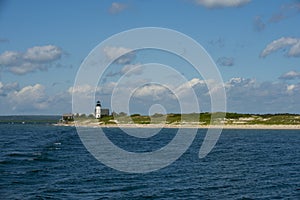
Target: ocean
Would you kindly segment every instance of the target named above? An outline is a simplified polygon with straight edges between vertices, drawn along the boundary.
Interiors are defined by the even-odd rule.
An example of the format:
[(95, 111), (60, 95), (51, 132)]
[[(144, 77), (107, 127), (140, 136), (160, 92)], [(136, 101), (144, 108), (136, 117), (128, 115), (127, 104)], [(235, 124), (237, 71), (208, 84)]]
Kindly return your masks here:
[[(68, 127), (54, 126), (43, 121), (39, 123), (0, 123), (0, 144), (1, 148), (0, 161), (0, 199), (300, 199), (300, 130), (223, 130), (220, 138), (213, 150), (204, 159), (199, 159), (198, 154), (206, 129), (199, 130), (192, 144), (180, 158), (168, 166), (159, 170), (147, 173), (126, 173), (107, 167), (92, 156), (83, 145), (74, 127)], [(115, 144), (128, 151), (143, 152), (152, 151), (166, 145), (176, 135), (176, 129), (164, 129), (157, 135), (150, 138), (136, 139), (129, 137), (117, 128), (106, 128), (105, 133)], [(143, 128), (137, 131), (145, 131)]]

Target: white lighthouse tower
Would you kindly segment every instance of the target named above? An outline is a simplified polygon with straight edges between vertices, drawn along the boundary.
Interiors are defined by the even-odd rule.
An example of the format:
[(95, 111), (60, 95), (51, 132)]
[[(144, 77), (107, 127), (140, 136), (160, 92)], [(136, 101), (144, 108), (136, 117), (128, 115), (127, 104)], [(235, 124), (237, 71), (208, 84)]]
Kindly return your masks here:
[(97, 103), (95, 109), (95, 117), (96, 119), (100, 119), (101, 117), (101, 105), (100, 101), (97, 101)]

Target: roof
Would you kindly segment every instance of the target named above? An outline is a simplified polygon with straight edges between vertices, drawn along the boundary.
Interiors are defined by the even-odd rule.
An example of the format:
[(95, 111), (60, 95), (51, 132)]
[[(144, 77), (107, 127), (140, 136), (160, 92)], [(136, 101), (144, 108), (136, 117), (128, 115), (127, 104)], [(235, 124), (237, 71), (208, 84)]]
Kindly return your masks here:
[(101, 108), (101, 104), (100, 101), (97, 101), (97, 102), (96, 106), (100, 106)]

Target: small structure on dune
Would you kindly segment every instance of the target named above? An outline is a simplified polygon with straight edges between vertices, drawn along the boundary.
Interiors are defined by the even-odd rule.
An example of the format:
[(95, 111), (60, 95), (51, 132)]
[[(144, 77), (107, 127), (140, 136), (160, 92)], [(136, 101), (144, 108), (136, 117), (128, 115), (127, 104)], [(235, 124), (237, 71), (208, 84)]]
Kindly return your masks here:
[(102, 102), (98, 101), (96, 102), (95, 113), (95, 117), (96, 119), (100, 119), (100, 118), (105, 116), (109, 116), (109, 109), (105, 108), (102, 108), (101, 103)]
[(60, 118), (60, 123), (64, 123), (73, 122), (74, 120), (74, 115), (71, 113), (66, 113), (68, 114), (63, 114), (61, 120)]

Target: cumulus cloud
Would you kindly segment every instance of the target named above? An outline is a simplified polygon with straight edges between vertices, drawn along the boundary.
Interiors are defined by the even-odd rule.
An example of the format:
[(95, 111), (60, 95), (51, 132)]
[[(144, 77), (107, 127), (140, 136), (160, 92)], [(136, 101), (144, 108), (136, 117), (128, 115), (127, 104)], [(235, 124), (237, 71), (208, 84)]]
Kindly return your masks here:
[(21, 111), (38, 110), (43, 110), (47, 108), (48, 106), (48, 102), (47, 100), (48, 98), (45, 92), (45, 87), (40, 84), (36, 84), (32, 86), (27, 86), (18, 91), (15, 91), (8, 94), (8, 97), (12, 105), (12, 109), (15, 110)]
[(73, 86), (68, 89), (68, 93), (71, 95), (75, 94), (75, 95), (84, 97), (85, 98), (90, 98), (94, 96), (95, 92), (99, 91), (98, 90), (98, 88), (90, 85), (89, 84), (85, 84), (83, 85), (76, 85), (75, 87)]
[(108, 82), (108, 83), (100, 85), (97, 89), (97, 93), (95, 93), (99, 96), (110, 95), (117, 84), (116, 82)]
[[(137, 89), (133, 94), (132, 106), (135, 110), (136, 105), (140, 104), (145, 106), (141, 106), (140, 109), (147, 113), (146, 109), (150, 108), (154, 104), (160, 104), (165, 108), (168, 113), (172, 113), (181, 112), (188, 113), (204, 111), (211, 111), (211, 101), (210, 97), (214, 92), (219, 93), (219, 88), (223, 86), (222, 84), (218, 84), (213, 80), (204, 80), (197, 78), (192, 79), (175, 86), (172, 84), (145, 84)], [(210, 92), (208, 88), (211, 88)]]
[(12, 91), (18, 90), (19, 88), (19, 84), (16, 82), (5, 84), (1, 82), (0, 83), (0, 96), (6, 96)]
[(130, 64), (126, 65), (122, 68), (121, 73), (123, 74), (127, 74), (127, 76), (135, 75), (139, 75), (142, 74), (143, 70), (143, 68), (139, 65), (141, 64)]
[(300, 72), (292, 71), (290, 71), (286, 73), (281, 75), (279, 78), (285, 80), (287, 80), (300, 79)]
[(204, 6), (208, 8), (216, 8), (233, 7), (237, 7), (242, 6), (250, 2), (252, 0), (194, 0), (196, 4)]
[(71, 112), (71, 95), (67, 92), (62, 92), (49, 95), (44, 85), (38, 83), (36, 84), (20, 87), (19, 83), (15, 82), (7, 83), (0, 82), (0, 115), (23, 114), (61, 114), (67, 112)]
[(198, 103), (200, 110), (204, 110), (207, 111), (211, 109), (210, 100), (210, 92), (208, 88), (207, 84), (210, 84), (211, 88), (216, 88), (216, 85), (214, 81), (210, 80), (205, 81), (201, 79), (197, 78), (194, 78), (182, 84), (175, 89), (175, 94), (181, 99), (182, 99), (181, 105), (183, 105), (184, 106), (186, 110), (190, 110), (190, 112), (197, 112), (195, 105), (197, 103)]
[(299, 57), (300, 55), (300, 38), (283, 37), (273, 41), (265, 47), (265, 49), (261, 52), (260, 57), (265, 57), (274, 52), (280, 49), (289, 49), (286, 55), (290, 57)]
[(126, 4), (115, 2), (114, 1), (111, 5), (110, 9), (109, 7), (109, 12), (112, 14), (116, 14), (121, 12), (126, 9), (127, 9), (128, 6)]
[(225, 87), (227, 91), (231, 91), (230, 90), (234, 91), (246, 88), (253, 88), (257, 87), (257, 81), (254, 79), (238, 77), (235, 77), (230, 79), (226, 82), (225, 83)]
[(234, 64), (234, 58), (230, 57), (222, 57), (218, 59), (217, 62), (219, 65), (224, 66), (233, 66)]
[(119, 47), (107, 46), (103, 48), (103, 51), (106, 57), (109, 61), (112, 61), (117, 64), (129, 64), (135, 58), (135, 54), (131, 51), (133, 50), (123, 47)]
[(206, 95), (207, 95), (208, 90), (207, 89), (206, 82), (203, 80), (196, 78), (194, 78), (189, 81), (178, 86), (175, 90), (177, 95), (180, 96), (184, 97), (189, 96), (191, 95), (189, 90), (192, 89), (196, 90), (200, 93)]
[(109, 102), (106, 97), (111, 95), (114, 88), (115, 83), (107, 83), (100, 86), (94, 86), (87, 84), (78, 85), (70, 87), (68, 90), (68, 94), (73, 97), (72, 98), (73, 103), (73, 112), (76, 113), (84, 113), (89, 114), (93, 112), (94, 108), (95, 99), (97, 99), (103, 101), (105, 97), (106, 102)]
[(50, 62), (61, 58), (63, 52), (62, 51), (59, 47), (52, 45), (48, 45), (44, 46), (37, 46), (27, 49), (23, 56), (24, 60), (27, 60), (33, 62), (39, 62), (37, 63), (44, 62)]
[(143, 73), (143, 69), (141, 65), (142, 64), (126, 64), (128, 65), (124, 65), (120, 71), (114, 72), (109, 72), (106, 76), (110, 77), (126, 75), (128, 77), (132, 76), (133, 75), (141, 75)]
[[(118, 86), (117, 95), (114, 97), (117, 105), (113, 108), (117, 112), (129, 112), (124, 109), (129, 102), (130, 112), (147, 114), (151, 105), (158, 104), (162, 105), (168, 113), (173, 112), (180, 112), (180, 105), (185, 108), (185, 111), (192, 112), (196, 112), (194, 104), (191, 101), (195, 94), (198, 101), (200, 109), (203, 111), (211, 111), (211, 94), (218, 92), (218, 88), (225, 87), (227, 98), (228, 111), (233, 112), (247, 112), (258, 113), (281, 112), (295, 112), (295, 110), (300, 110), (300, 103), (297, 98), (300, 98), (300, 84), (291, 84), (289, 85), (284, 82), (259, 82), (254, 79), (235, 77), (224, 83), (217, 83), (213, 80), (203, 80), (198, 78), (194, 78), (184, 83), (175, 86), (170, 84), (164, 85), (160, 85), (155, 83), (151, 84), (148, 82), (136, 84), (134, 83), (130, 83)], [(124, 96), (131, 96), (130, 101), (125, 100)], [(105, 95), (101, 92), (99, 96), (103, 99)], [(109, 96), (113, 89), (107, 92), (108, 96)], [(112, 99), (105, 99), (109, 102)], [(179, 98), (181, 100), (180, 104), (178, 102)], [(106, 101), (105, 105), (110, 105)], [(116, 83), (112, 85), (115, 87)], [(102, 85), (104, 89), (106, 86)]]
[(289, 93), (293, 92), (296, 87), (296, 85), (292, 84), (293, 85), (288, 85), (287, 88), (288, 93)]
[(44, 46), (36, 46), (28, 49), (24, 52), (8, 51), (3, 52), (5, 53), (0, 54), (0, 66), (2, 70), (12, 72), (10, 73), (21, 75), (40, 70), (47, 70), (54, 62), (58, 60), (62, 57), (63, 53), (62, 49), (56, 46), (52, 45), (48, 45)]
[[(120, 85), (116, 82), (111, 82), (98, 86), (96, 90), (96, 99), (100, 99), (105, 107), (114, 106), (112, 109), (117, 112), (138, 113), (147, 114), (152, 105), (159, 104), (163, 106), (168, 113), (172, 113), (180, 112), (180, 105), (185, 107), (186, 111), (191, 112), (195, 111), (195, 107), (191, 100), (194, 95), (191, 91), (194, 91), (200, 107), (201, 111), (210, 111), (211, 107), (210, 96), (213, 92), (218, 92), (218, 88), (225, 87), (227, 99), (227, 103), (228, 111), (233, 112), (269, 113), (272, 112), (291, 112), (300, 111), (300, 83), (288, 84), (285, 82), (259, 82), (255, 79), (236, 77), (222, 83), (217, 83), (213, 80), (203, 80), (198, 78), (194, 78), (184, 83), (175, 86), (171, 84), (165, 84), (152, 83), (147, 80), (142, 81), (138, 80), (132, 80)], [(91, 106), (86, 106), (82, 111), (86, 113), (92, 112), (94, 107), (94, 97), (90, 95), (93, 87), (86, 85), (73, 90), (79, 93), (82, 98), (87, 98), (82, 102), (91, 102)], [(114, 97), (115, 104), (111, 104), (111, 98), (113, 90), (116, 93)], [(299, 74), (291, 73), (287, 73), (286, 77), (291, 76), (299, 77)], [(129, 103), (130, 111), (123, 110)], [(182, 100), (179, 105), (178, 99)], [(127, 96), (130, 97), (128, 102)]]
[[(218, 91), (217, 89), (224, 86), (226, 91), (228, 112), (243, 112), (262, 113), (277, 112), (300, 112), (300, 83), (286, 84), (288, 83), (283, 81), (271, 82), (259, 82), (254, 79), (235, 77), (220, 85), (212, 80), (205, 81), (199, 78), (195, 78), (176, 86), (171, 84), (167, 85), (152, 83), (146, 80), (130, 80), (133, 82), (120, 85), (116, 82), (111, 82), (102, 84), (96, 88), (89, 85), (83, 85), (75, 88), (71, 87), (66, 92), (49, 95), (45, 87), (41, 84), (37, 84), (20, 87), (18, 83), (6, 83), (0, 82), (0, 113), (17, 114), (24, 113), (29, 114), (33, 113), (38, 114), (52, 113), (60, 114), (66, 112), (71, 112), (71, 96), (74, 92), (81, 98), (83, 103), (81, 113), (89, 114), (94, 110), (94, 94), (96, 91), (96, 99), (99, 99), (105, 107), (109, 107), (111, 103), (112, 92), (117, 88), (117, 95), (114, 97), (117, 104), (121, 104), (113, 108), (114, 111), (119, 112), (124, 111), (124, 105), (129, 104), (131, 113), (138, 113), (147, 114), (152, 105), (159, 104), (163, 106), (168, 113), (172, 113), (180, 112), (180, 105), (185, 107), (186, 111), (191, 112), (195, 111), (194, 103), (191, 103), (192, 95), (191, 90), (193, 90), (199, 103), (201, 111), (210, 111), (211, 102), (210, 94)], [(300, 72), (291, 71), (281, 76), (285, 79), (300, 79)], [(126, 95), (131, 97), (129, 102), (124, 100)], [(182, 102), (178, 103), (179, 98)], [(211, 88), (210, 92), (208, 88)]]
[[(199, 103), (201, 111), (210, 111), (211, 107), (211, 103), (210, 94), (214, 92), (218, 92), (218, 88), (225, 86), (227, 98), (228, 111), (233, 112), (250, 112), (254, 113), (287, 112), (300, 112), (300, 83), (288, 84), (285, 82), (259, 82), (255, 79), (235, 77), (220, 85), (212, 80), (205, 81), (198, 78), (194, 78), (184, 83), (175, 86), (171, 84), (167, 85), (152, 83), (148, 81), (134, 80), (120, 85), (116, 82), (111, 82), (98, 86), (96, 90), (96, 99), (99, 99), (105, 107), (111, 106), (111, 96), (113, 91), (116, 92), (115, 101), (113, 110), (117, 112), (128, 112), (124, 109), (129, 103), (130, 113), (138, 113), (147, 114), (152, 105), (159, 104), (163, 106), (168, 113), (172, 113), (180, 112), (180, 105), (190, 112), (195, 111), (194, 103), (191, 103), (192, 95), (191, 90), (193, 90)], [(79, 93), (82, 98), (90, 98), (90, 100), (83, 102), (91, 102), (90, 106), (83, 109), (84, 113), (93, 112), (94, 106), (94, 98), (85, 96), (93, 91), (93, 87), (85, 85), (74, 90)], [(125, 96), (130, 96), (129, 101), (125, 100)], [(182, 100), (181, 104), (178, 103), (178, 99)], [(209, 84), (211, 90), (207, 89)]]
[(151, 97), (154, 100), (159, 100), (165, 97), (162, 97), (169, 94), (172, 94), (168, 88), (162, 85), (156, 84), (147, 84), (137, 89), (134, 94), (134, 97), (143, 98), (147, 98)]
[(300, 110), (300, 103), (297, 98), (300, 98), (300, 93), (298, 93), (300, 84), (288, 85), (283, 82), (259, 82), (254, 79), (249, 79), (238, 77), (231, 79), (227, 82), (225, 84), (227, 96), (227, 100), (228, 110), (236, 112), (267, 113), (283, 113), (287, 112), (294, 113)]
[[(288, 95), (293, 98), (294, 96), (299, 97), (300, 95), (299, 96), (300, 92), (300, 83), (296, 84), (287, 85), (286, 87)], [(297, 100), (295, 97), (294, 99), (297, 101)], [(296, 111), (295, 109), (294, 112)]]
[(130, 112), (131, 113), (143, 113), (148, 114), (150, 110), (152, 105), (158, 104), (162, 106), (166, 111), (168, 113), (175, 112), (179, 112), (179, 108), (177, 99), (175, 95), (171, 89), (168, 85), (159, 84), (155, 83), (147, 83), (137, 88), (133, 88), (132, 96), (131, 97), (129, 102)]

